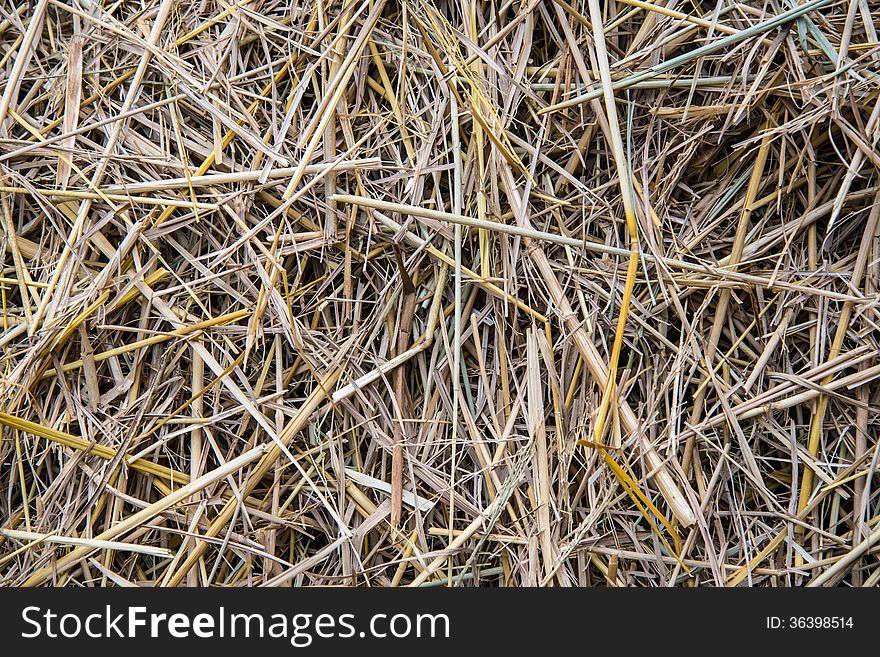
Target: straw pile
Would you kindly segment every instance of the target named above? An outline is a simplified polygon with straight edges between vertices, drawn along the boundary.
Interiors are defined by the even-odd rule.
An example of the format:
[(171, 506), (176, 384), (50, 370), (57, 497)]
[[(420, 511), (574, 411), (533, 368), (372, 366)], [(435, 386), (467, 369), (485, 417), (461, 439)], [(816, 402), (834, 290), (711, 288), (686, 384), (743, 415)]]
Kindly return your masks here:
[(880, 251), (880, 79), (879, 4), (866, 0), (707, 2), (600, 0), (335, 0), (322, 2), (6, 0), (0, 9), (0, 190), (2, 234), (0, 581), (5, 585), (112, 586), (725, 586), (876, 585), (880, 579), (877, 479)]

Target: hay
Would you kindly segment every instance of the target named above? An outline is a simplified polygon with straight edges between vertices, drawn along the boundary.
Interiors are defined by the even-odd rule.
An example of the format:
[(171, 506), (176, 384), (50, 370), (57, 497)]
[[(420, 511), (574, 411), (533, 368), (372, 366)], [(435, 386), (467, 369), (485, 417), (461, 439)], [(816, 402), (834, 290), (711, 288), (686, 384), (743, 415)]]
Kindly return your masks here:
[(880, 502), (877, 495), (880, 259), (880, 46), (875, 25), (880, 5), (869, 0), (729, 3), (536, 0), (517, 2), (354, 0), (315, 3), (35, 0), (0, 8), (1, 400), (0, 584), (73, 586), (726, 586), (877, 585)]

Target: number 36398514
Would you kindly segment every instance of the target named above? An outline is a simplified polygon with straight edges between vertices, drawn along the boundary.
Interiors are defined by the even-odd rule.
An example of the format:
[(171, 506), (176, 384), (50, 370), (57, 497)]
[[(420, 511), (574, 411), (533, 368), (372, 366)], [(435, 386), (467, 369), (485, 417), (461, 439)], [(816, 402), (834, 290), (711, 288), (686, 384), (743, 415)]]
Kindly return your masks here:
[(826, 630), (841, 629), (852, 629), (854, 625), (853, 617), (839, 616), (792, 616), (788, 617), (768, 616), (766, 619), (766, 628), (774, 630), (793, 629), (822, 629)]

